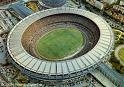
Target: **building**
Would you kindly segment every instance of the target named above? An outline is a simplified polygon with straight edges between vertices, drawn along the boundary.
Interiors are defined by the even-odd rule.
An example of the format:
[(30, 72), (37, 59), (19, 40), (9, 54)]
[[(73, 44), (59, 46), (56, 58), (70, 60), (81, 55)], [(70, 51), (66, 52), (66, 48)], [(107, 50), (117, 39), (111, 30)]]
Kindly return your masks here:
[(13, 4), (10, 4), (8, 9), (9, 9), (10, 12), (18, 18), (21, 19), (26, 18), (24, 17), (28, 16), (34, 12), (23, 4), (25, 3), (17, 2)]
[(17, 22), (15, 18), (14, 20), (14, 16), (13, 18), (12, 15), (6, 10), (1, 10), (0, 15), (0, 34), (7, 32), (9, 32), (14, 26)]
[[(72, 87), (72, 85), (79, 84), (85, 80), (84, 76), (85, 77), (97, 68), (98, 68), (100, 64), (103, 64), (100, 62), (106, 62), (109, 58), (111, 52), (113, 48), (114, 40), (113, 32), (112, 31), (110, 26), (100, 17), (90, 12), (84, 10), (71, 8), (53, 8), (55, 9), (50, 9), (39, 12), (36, 13), (31, 15), (24, 19), (15, 26), (10, 33), (7, 42), (7, 46), (9, 53), (11, 56), (12, 63), (25, 74), (31, 78), (31, 80), (37, 81), (47, 86), (58, 86), (66, 87), (66, 85)], [(66, 25), (66, 26), (74, 26), (80, 29), (81, 32), (85, 33), (87, 38), (86, 40), (86, 44), (82, 50), (71, 58), (65, 59), (61, 61), (50, 61), (42, 59), (38, 59), (34, 53), (33, 52), (33, 47), (31, 47), (35, 44), (30, 44), (36, 42), (35, 40), (37, 36), (34, 37), (33, 35), (38, 35), (36, 31), (40, 31), (41, 28), (46, 30), (44, 30), (39, 33), (43, 34), (51, 29), (47, 27), (62, 27)], [(120, 87), (122, 86), (117, 86)]]
[(63, 6), (66, 2), (66, 0), (38, 0), (41, 5), (47, 8), (54, 8)]
[(112, 4), (117, 2), (119, 0), (102, 0), (105, 2), (109, 4)]
[(94, 6), (99, 9), (101, 10), (104, 9), (104, 4), (98, 1), (96, 1)]
[(0, 64), (6, 64), (6, 51), (7, 53), (6, 47), (4, 43), (2, 38), (0, 36)]
[(0, 0), (0, 4), (1, 6), (4, 5), (15, 2), (16, 1), (18, 0)]
[(97, 0), (87, 0), (85, 1), (92, 5), (94, 5), (96, 1)]
[(121, 0), (120, 3), (120, 5), (124, 5), (124, 0)]

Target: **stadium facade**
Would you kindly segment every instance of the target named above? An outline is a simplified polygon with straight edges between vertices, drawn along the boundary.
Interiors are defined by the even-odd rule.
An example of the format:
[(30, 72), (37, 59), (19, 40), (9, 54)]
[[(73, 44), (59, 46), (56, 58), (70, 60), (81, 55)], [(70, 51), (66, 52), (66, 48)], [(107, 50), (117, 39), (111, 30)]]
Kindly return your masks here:
[[(109, 58), (111, 52), (113, 48), (114, 42), (114, 36), (111, 27), (107, 24), (105, 20), (104, 20), (100, 17), (88, 11), (83, 10), (79, 9), (69, 8), (55, 8), (53, 9), (49, 9), (39, 12), (33, 14), (25, 18), (18, 23), (11, 31), (8, 37), (7, 43), (7, 47), (10, 54), (12, 58), (12, 63), (25, 74), (31, 78), (35, 80), (43, 82), (43, 84), (48, 84), (53, 86), (57, 83), (58, 84), (63, 84), (76, 83), (77, 81), (81, 81), (85, 76), (87, 74), (97, 68), (101, 62), (106, 62)], [(56, 27), (61, 26), (59, 27), (66, 25), (65, 27), (70, 26), (75, 26), (85, 34), (87, 42), (86, 43), (83, 49), (77, 54), (70, 58), (59, 61), (51, 61), (37, 58), (37, 54), (36, 56), (32, 51), (34, 50), (30, 47), (34, 45), (30, 45), (30, 41), (34, 40), (36, 40), (31, 38), (37, 35), (35, 33), (45, 26), (50, 27), (51, 25), (58, 26)], [(45, 30), (47, 28), (43, 28), (45, 29), (41, 32), (49, 31), (50, 30)]]

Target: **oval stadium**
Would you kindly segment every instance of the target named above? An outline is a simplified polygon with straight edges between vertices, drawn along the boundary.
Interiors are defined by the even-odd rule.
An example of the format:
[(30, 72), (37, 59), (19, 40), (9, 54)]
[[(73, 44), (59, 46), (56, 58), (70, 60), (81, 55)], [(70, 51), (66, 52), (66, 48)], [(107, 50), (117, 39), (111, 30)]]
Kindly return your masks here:
[(18, 23), (11, 31), (8, 37), (7, 44), (8, 49), (10, 56), (11, 54), (12, 63), (25, 74), (31, 78), (39, 81), (53, 85), (57, 82), (59, 83), (66, 84), (66, 83), (80, 81), (85, 74), (86, 73), (90, 72), (91, 69), (97, 68), (98, 64), (107, 60), (113, 48), (113, 41), (114, 43), (113, 33), (110, 26), (100, 17), (88, 11), (83, 10), (79, 9), (69, 8), (52, 8), (54, 9), (49, 9), (35, 13), (25, 18)]

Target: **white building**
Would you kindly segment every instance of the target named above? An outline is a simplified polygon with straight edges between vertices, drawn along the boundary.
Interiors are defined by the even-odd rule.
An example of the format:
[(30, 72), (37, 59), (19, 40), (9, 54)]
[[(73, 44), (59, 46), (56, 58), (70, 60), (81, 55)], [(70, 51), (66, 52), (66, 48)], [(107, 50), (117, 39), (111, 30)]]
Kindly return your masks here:
[(120, 3), (120, 5), (124, 5), (124, 0), (121, 0)]
[(100, 9), (101, 11), (104, 7), (104, 4), (99, 1), (96, 1), (95, 3), (95, 7)]
[(117, 2), (119, 0), (102, 0), (105, 2), (109, 4), (112, 4)]

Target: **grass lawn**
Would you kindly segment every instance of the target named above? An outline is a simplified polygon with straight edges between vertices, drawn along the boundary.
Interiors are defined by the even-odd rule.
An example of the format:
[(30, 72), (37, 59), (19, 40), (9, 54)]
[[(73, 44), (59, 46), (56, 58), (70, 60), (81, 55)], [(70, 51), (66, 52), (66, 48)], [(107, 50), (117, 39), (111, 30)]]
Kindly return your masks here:
[(118, 51), (118, 55), (123, 62), (124, 62), (124, 48), (122, 48)]
[(79, 30), (75, 29), (63, 29), (59, 28), (61, 29), (56, 29), (48, 33), (39, 39), (36, 43), (36, 49), (38, 50), (36, 50), (41, 57), (44, 57), (50, 60), (55, 59), (61, 59), (67, 56), (71, 55), (76, 52), (81, 48), (84, 43), (84, 35), (82, 35), (82, 34)]

